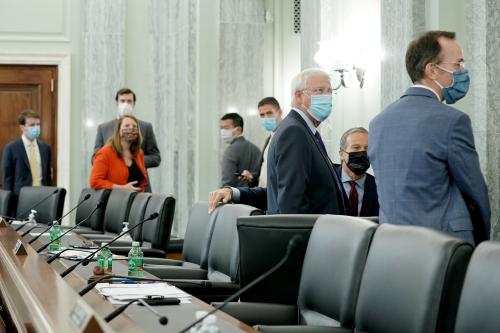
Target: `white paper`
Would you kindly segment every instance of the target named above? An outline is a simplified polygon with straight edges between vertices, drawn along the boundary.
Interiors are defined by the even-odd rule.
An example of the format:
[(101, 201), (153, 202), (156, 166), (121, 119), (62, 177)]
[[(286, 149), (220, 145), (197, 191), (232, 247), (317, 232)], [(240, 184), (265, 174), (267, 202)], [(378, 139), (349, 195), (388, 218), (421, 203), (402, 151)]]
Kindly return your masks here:
[(152, 283), (121, 284), (117, 283), (112, 284), (108, 283), (98, 283), (95, 288), (104, 296), (108, 297), (109, 301), (114, 304), (120, 304), (133, 299), (144, 298), (148, 298), (148, 296), (173, 297), (180, 299), (182, 303), (189, 303), (191, 299), (190, 295), (176, 287), (162, 282), (156, 282)]

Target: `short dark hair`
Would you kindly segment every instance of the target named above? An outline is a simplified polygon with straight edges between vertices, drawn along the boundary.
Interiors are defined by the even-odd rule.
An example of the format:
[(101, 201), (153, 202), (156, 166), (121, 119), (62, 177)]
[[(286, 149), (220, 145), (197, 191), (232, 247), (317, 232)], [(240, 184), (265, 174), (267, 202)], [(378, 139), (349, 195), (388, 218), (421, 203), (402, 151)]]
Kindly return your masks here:
[(29, 110), (25, 110), (19, 115), (18, 120), (19, 125), (25, 125), (26, 123), (26, 119), (29, 118), (34, 118), (39, 119), (41, 118), (39, 114), (39, 113), (36, 112), (28, 109)]
[(115, 101), (118, 101), (119, 96), (121, 95), (128, 94), (132, 94), (133, 96), (133, 100), (135, 104), (136, 100), (136, 96), (134, 92), (131, 89), (127, 88), (123, 88), (119, 90), (118, 90), (115, 96)]
[(279, 102), (273, 97), (266, 97), (261, 100), (260, 100), (258, 104), (258, 108), (259, 108), (264, 105), (271, 105), (277, 109), (281, 109), (280, 106)]
[(228, 113), (224, 115), (223, 116), (220, 120), (222, 120), (221, 121), (229, 119), (233, 121), (233, 126), (236, 127), (240, 127), (243, 132), (243, 130), (244, 122), (242, 117), (237, 113)]
[(438, 40), (441, 36), (448, 39), (455, 39), (455, 32), (441, 31), (429, 31), (424, 33), (412, 41), (409, 45), (406, 54), (406, 65), (407, 71), (413, 83), (414, 83), (420, 80), (424, 77), (425, 68), (428, 63), (439, 62), (439, 55), (441, 51), (441, 46)]

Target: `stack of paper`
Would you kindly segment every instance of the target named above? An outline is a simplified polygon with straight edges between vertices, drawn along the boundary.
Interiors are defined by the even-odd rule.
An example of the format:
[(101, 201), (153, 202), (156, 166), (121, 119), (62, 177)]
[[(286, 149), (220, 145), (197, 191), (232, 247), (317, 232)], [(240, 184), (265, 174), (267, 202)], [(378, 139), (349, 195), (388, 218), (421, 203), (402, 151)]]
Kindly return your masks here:
[(182, 303), (191, 303), (191, 296), (183, 291), (174, 286), (169, 285), (163, 282), (154, 282), (152, 283), (140, 283), (130, 284), (112, 283), (114, 284), (106, 283), (98, 283), (95, 288), (113, 304), (122, 304), (133, 299), (153, 297), (172, 297), (179, 298)]

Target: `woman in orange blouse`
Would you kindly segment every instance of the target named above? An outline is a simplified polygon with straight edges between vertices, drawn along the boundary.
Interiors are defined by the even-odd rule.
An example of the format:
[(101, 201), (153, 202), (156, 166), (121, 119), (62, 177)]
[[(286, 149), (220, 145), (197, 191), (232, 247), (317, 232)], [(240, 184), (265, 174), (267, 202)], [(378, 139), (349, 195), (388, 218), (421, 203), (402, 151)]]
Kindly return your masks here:
[(148, 181), (146, 170), (144, 163), (144, 151), (141, 149), (142, 139), (137, 119), (131, 115), (126, 115), (119, 118), (114, 129), (113, 135), (108, 141), (95, 155), (90, 176), (90, 187), (96, 189), (125, 189), (135, 191), (144, 191)]

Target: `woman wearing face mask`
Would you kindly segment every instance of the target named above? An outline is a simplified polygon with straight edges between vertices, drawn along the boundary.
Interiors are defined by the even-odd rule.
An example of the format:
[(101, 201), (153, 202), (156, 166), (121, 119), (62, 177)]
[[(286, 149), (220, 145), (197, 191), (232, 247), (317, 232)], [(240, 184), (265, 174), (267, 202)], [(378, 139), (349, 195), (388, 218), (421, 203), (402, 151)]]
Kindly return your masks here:
[(125, 189), (135, 191), (144, 191), (148, 181), (144, 161), (144, 153), (141, 148), (142, 138), (138, 125), (137, 119), (133, 116), (128, 114), (120, 117), (115, 127), (112, 137), (108, 140), (107, 144), (96, 153), (94, 159), (90, 177), (90, 187), (96, 189)]

